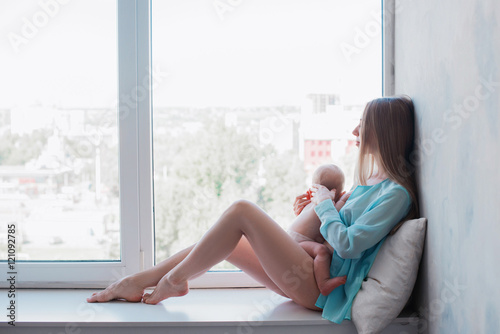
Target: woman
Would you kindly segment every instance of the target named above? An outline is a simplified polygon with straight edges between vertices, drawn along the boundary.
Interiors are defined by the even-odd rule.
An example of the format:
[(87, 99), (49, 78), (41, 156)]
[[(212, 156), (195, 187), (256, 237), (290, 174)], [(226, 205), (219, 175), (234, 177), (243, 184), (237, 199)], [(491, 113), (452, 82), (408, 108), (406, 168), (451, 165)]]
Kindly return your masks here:
[[(323, 316), (331, 321), (340, 322), (344, 319), (350, 319), (350, 309), (354, 298), (369, 270), (386, 235), (397, 228), (400, 222), (418, 215), (415, 179), (409, 157), (413, 148), (414, 134), (414, 111), (411, 99), (407, 97), (379, 98), (368, 103), (358, 126), (353, 130), (360, 152), (357, 167), (357, 187), (338, 201), (348, 202), (338, 211), (335, 207), (335, 194), (317, 184), (312, 200), (321, 223), (320, 232), (335, 250), (332, 259), (331, 276), (347, 276), (347, 282), (327, 296), (320, 295), (313, 271), (313, 259), (275, 222), (264, 212), (251, 202), (240, 200), (231, 205), (198, 243), (176, 254), (152, 268), (114, 283), (104, 290), (89, 297), (87, 302), (103, 302), (119, 298), (131, 301), (155, 304), (169, 297), (185, 295), (188, 291), (188, 281), (204, 273), (217, 263), (227, 260), (244, 271), (270, 289), (311, 310), (323, 310)], [(304, 194), (298, 196), (294, 204), (294, 210), (297, 215), (309, 201)], [(156, 286), (152, 294), (144, 294), (144, 288)]]

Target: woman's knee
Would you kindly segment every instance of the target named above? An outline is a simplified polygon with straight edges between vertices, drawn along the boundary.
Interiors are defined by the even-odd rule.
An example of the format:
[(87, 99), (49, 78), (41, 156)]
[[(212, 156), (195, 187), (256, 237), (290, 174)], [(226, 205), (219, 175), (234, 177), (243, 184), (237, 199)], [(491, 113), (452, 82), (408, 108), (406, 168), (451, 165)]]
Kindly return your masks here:
[(255, 209), (255, 204), (247, 200), (241, 199), (236, 201), (231, 205), (229, 209), (230, 211), (239, 215), (244, 215), (244, 214), (249, 212), (254, 209)]
[(249, 232), (245, 227), (260, 228), (266, 228), (272, 220), (269, 216), (267, 216), (263, 210), (258, 206), (254, 203), (247, 200), (242, 199), (234, 202), (230, 207), (227, 212), (229, 220), (233, 223), (238, 223), (245, 232), (243, 233)]
[(243, 199), (240, 199), (233, 202), (232, 206), (237, 207), (247, 207), (251, 205), (253, 205), (253, 203), (247, 200)]

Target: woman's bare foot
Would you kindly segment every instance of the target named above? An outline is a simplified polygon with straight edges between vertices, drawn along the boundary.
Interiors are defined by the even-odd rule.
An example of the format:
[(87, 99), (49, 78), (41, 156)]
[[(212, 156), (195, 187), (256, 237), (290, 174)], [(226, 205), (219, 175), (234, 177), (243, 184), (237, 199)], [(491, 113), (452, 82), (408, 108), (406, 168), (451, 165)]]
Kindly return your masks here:
[(156, 304), (170, 297), (174, 297), (183, 296), (187, 294), (189, 290), (187, 281), (182, 281), (178, 283), (177, 282), (173, 282), (165, 275), (158, 283), (155, 289), (151, 294), (147, 293), (143, 295), (143, 302), (149, 304)]
[(346, 283), (346, 276), (342, 276), (338, 277), (330, 278), (322, 282), (319, 282), (318, 286), (322, 295), (327, 296), (337, 287)]
[(94, 293), (90, 298), (87, 298), (87, 302), (91, 303), (96, 302), (105, 302), (117, 299), (123, 299), (130, 302), (141, 302), (145, 287), (140, 284), (132, 277), (126, 277), (112, 284), (104, 290), (99, 292)]

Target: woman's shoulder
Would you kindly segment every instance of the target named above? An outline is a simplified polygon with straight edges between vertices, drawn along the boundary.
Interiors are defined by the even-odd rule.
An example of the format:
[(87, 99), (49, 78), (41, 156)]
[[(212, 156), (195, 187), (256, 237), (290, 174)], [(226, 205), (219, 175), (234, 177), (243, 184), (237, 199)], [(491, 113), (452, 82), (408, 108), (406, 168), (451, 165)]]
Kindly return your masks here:
[(398, 196), (398, 197), (402, 196), (406, 197), (409, 203), (411, 203), (411, 197), (409, 193), (405, 187), (401, 185), (389, 178), (386, 179), (386, 180), (382, 182), (380, 195), (393, 196)]

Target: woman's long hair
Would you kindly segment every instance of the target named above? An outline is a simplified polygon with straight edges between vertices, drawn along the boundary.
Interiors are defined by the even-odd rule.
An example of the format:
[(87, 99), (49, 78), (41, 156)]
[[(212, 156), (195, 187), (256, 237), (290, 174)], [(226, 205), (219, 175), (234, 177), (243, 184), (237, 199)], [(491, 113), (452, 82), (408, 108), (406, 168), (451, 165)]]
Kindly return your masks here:
[[(410, 156), (414, 148), (414, 108), (412, 100), (407, 96), (396, 96), (376, 99), (369, 102), (366, 106), (363, 114), (360, 131), (360, 142), (359, 157), (357, 167), (356, 184), (366, 185), (366, 181), (371, 177), (376, 167), (375, 160), (379, 163), (390, 179), (404, 187), (408, 192), (412, 201), (410, 210), (406, 217), (393, 228), (391, 235), (399, 228), (404, 221), (419, 217), (419, 211), (415, 171), (415, 167), (411, 162)], [(370, 152), (376, 152), (377, 158)]]

